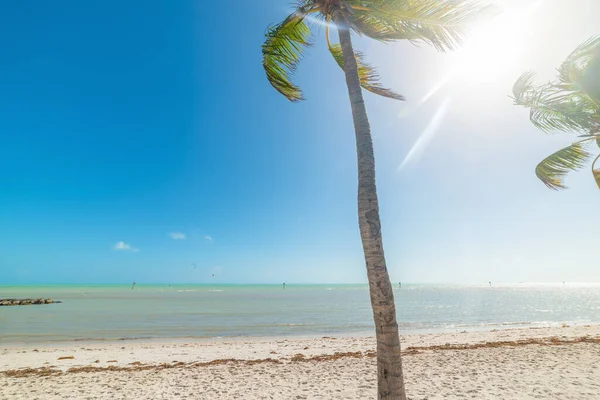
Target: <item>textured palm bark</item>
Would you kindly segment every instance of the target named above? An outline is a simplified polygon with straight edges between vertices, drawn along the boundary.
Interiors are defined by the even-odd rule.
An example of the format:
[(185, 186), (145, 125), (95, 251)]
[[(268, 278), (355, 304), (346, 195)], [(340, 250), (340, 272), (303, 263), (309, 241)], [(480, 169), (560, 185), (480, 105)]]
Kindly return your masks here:
[(402, 367), (399, 336), (393, 292), (386, 265), (382, 241), (378, 200), (376, 188), (374, 153), (369, 124), (350, 35), (342, 15), (336, 13), (333, 18), (337, 26), (344, 59), (344, 69), (351, 105), (356, 139), (358, 163), (358, 203), (359, 225), (365, 258), (370, 291), (370, 296), (376, 330), (378, 377), (378, 399), (392, 400), (406, 400)]

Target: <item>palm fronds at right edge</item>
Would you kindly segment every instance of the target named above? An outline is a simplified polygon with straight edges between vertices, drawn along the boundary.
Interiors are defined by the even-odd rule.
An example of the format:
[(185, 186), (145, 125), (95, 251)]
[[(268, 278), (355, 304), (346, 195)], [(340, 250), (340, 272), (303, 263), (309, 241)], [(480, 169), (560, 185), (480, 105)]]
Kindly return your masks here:
[[(554, 81), (539, 85), (535, 84), (536, 75), (530, 71), (520, 76), (513, 87), (513, 103), (530, 109), (530, 121), (538, 128), (548, 133), (559, 131), (576, 133), (582, 139), (544, 159), (536, 168), (536, 176), (548, 187), (555, 190), (564, 189), (564, 177), (568, 172), (582, 168), (591, 155), (583, 148), (584, 142), (595, 141), (600, 148), (600, 37), (593, 37), (576, 48), (558, 68), (558, 78)], [(594, 172), (594, 178), (600, 189), (600, 170)], [(593, 171), (598, 157), (591, 166)]]
[(581, 143), (578, 142), (564, 148), (547, 157), (537, 165), (535, 171), (536, 175), (545, 185), (551, 189), (557, 190), (567, 188), (564, 184), (564, 177), (570, 170), (577, 170), (583, 167), (591, 155), (583, 148)]

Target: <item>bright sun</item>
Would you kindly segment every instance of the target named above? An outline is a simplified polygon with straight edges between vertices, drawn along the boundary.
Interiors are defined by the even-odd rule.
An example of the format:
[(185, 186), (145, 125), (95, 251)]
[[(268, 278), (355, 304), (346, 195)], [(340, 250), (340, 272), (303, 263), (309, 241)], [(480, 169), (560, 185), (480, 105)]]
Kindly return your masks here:
[(505, 10), (502, 14), (487, 22), (471, 32), (468, 40), (462, 48), (448, 56), (451, 61), (452, 75), (474, 82), (493, 82), (520, 67), (518, 63), (526, 50), (528, 19), (533, 11), (540, 5), (541, 0), (527, 5)]

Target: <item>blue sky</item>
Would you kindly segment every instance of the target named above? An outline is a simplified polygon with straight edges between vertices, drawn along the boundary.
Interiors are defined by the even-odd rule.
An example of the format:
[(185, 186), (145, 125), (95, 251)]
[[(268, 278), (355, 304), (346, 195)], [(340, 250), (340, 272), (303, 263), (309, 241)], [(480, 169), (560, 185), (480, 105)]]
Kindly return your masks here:
[[(0, 284), (100, 282), (366, 282), (356, 214), (356, 166), (353, 128), (343, 75), (327, 53), (322, 28), (315, 28), (316, 41), (295, 77), (308, 100), (294, 105), (270, 88), (262, 71), (260, 50), (266, 26), (283, 19), (290, 10), (287, 2), (226, 0), (205, 5), (196, 1), (106, 1), (96, 2), (10, 3), (0, 16), (0, 34), (3, 51), (0, 70)], [(388, 46), (356, 38), (355, 43), (379, 69), (385, 83), (408, 97), (406, 104), (365, 95), (374, 136), (385, 250), (392, 281), (437, 282), (600, 281), (596, 258), (600, 196), (588, 170), (568, 177), (569, 191), (550, 192), (534, 176), (535, 165), (546, 155), (569, 143), (571, 135), (546, 136), (529, 125), (527, 111), (513, 106), (508, 96), (515, 78), (530, 68), (549, 79), (562, 59), (579, 43), (594, 34), (600, 4), (592, 0), (510, 1), (504, 5), (517, 7), (520, 23), (504, 22), (487, 47), (452, 55), (404, 43)], [(421, 100), (442, 80), (445, 84), (421, 105)], [(524, 4), (534, 7), (523, 17)]]

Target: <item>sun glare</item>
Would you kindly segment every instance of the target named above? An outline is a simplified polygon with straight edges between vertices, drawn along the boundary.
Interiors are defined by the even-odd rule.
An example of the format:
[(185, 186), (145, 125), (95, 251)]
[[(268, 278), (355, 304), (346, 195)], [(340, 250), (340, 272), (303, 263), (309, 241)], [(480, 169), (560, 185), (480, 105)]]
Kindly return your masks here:
[(484, 82), (493, 82), (515, 70), (520, 68), (519, 62), (527, 49), (526, 46), (528, 34), (529, 18), (534, 11), (541, 5), (541, 0), (522, 6), (514, 7), (506, 10), (492, 20), (485, 23), (471, 32), (468, 40), (463, 47), (450, 55), (453, 76), (458, 77), (473, 83)]

